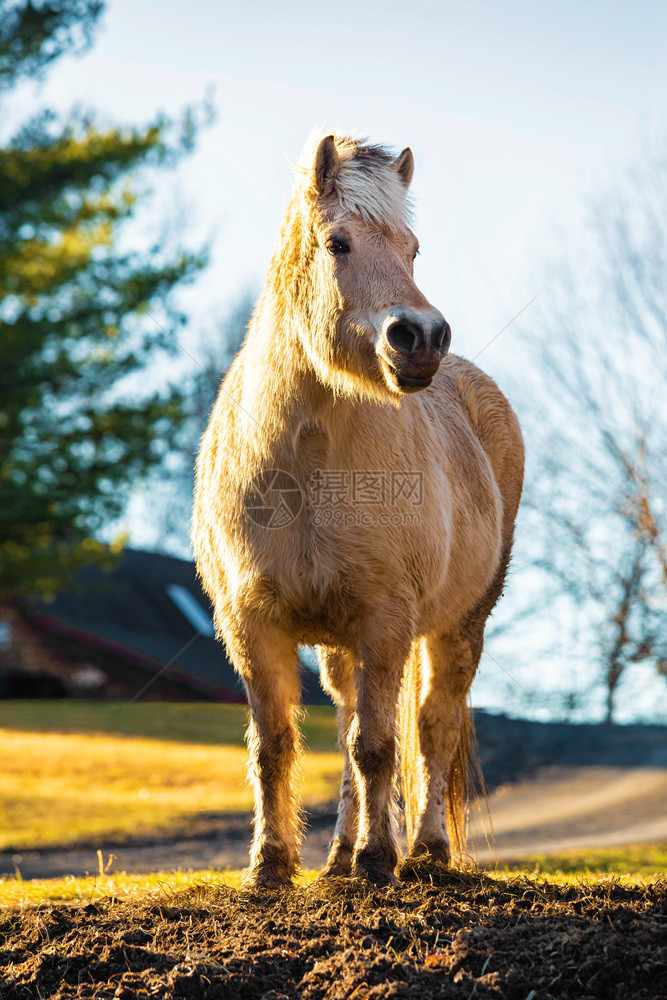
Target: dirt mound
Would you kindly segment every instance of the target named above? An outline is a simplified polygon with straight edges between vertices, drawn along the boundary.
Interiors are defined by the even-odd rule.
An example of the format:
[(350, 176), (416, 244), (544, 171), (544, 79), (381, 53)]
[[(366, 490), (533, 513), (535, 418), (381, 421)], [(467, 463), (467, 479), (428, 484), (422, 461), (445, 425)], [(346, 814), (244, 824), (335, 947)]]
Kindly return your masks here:
[(421, 882), (419, 869), (397, 889), (374, 890), (354, 882), (337, 881), (329, 885), (284, 893), (241, 892), (213, 886), (134, 902), (110, 900), (84, 905), (49, 905), (0, 917), (0, 997), (4, 1000), (61, 997), (98, 998), (183, 997), (213, 1000), (336, 1000), (344, 998), (501, 998), (509, 1000), (590, 1000), (656, 1000), (667, 995), (667, 960), (663, 921), (667, 912), (667, 880), (630, 888), (610, 880), (565, 887), (523, 878), (503, 879), (439, 868)]

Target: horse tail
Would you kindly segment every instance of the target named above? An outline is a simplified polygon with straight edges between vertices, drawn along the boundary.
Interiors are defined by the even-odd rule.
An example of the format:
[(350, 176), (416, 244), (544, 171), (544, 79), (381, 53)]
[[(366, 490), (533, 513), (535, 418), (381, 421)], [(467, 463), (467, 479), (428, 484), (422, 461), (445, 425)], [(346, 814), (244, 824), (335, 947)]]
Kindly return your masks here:
[(412, 844), (420, 802), (421, 770), (418, 721), (418, 716), (422, 683), (422, 672), (420, 650), (421, 640), (415, 640), (412, 645), (405, 667), (399, 706), (399, 733), (401, 760), (400, 776), (408, 844)]
[[(481, 806), (481, 801), (488, 802), (480, 761), (472, 711), (464, 702), (462, 708), (459, 741), (448, 771), (446, 808), (448, 833), (451, 846), (461, 860), (468, 858), (471, 846), (470, 819), (473, 802), (477, 805), (482, 821), (485, 839), (489, 842)], [(406, 665), (399, 708), (401, 760), (401, 783), (408, 844), (412, 844), (419, 808), (422, 776), (419, 743), (418, 716), (423, 678), (421, 654), (421, 639), (413, 643)]]
[(449, 768), (447, 783), (447, 824), (451, 847), (455, 850), (461, 861), (468, 860), (473, 846), (470, 835), (470, 823), (473, 803), (477, 806), (487, 842), (489, 843), (481, 807), (482, 799), (486, 804), (488, 813), (488, 801), (480, 762), (472, 707), (468, 707), (464, 701), (462, 709), (462, 718), (458, 745)]

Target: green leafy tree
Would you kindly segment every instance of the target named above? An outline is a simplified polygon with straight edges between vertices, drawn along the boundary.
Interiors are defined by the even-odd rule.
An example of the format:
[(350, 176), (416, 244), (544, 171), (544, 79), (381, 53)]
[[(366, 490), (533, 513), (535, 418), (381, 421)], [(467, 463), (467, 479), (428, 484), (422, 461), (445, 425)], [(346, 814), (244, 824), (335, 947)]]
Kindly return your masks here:
[[(197, 117), (188, 111), (177, 123), (161, 118), (144, 128), (99, 128), (92, 117), (75, 110), (65, 118), (45, 109), (31, 117), (15, 134), (0, 139), (0, 594), (49, 593), (83, 562), (109, 557), (99, 540), (100, 529), (122, 512), (131, 485), (163, 459), (181, 415), (181, 398), (172, 387), (146, 392), (146, 387), (164, 382), (160, 360), (174, 345), (173, 330), (185, 320), (170, 301), (174, 287), (195, 275), (203, 257), (177, 249), (165, 252), (163, 238), (141, 252), (123, 247), (123, 230), (149, 196), (141, 180), (145, 169), (168, 166), (192, 147)], [(56, 58), (86, 47), (102, 6), (90, 0), (45, 0), (39, 4), (19, 0), (4, 5), (0, 14), (0, 104), (22, 77), (40, 75)]]
[(66, 52), (80, 51), (90, 44), (92, 32), (102, 12), (103, 4), (98, 0), (53, 0), (39, 3), (3, 0), (0, 16), (0, 88), (4, 89), (14, 84), (22, 77), (38, 75), (55, 59)]

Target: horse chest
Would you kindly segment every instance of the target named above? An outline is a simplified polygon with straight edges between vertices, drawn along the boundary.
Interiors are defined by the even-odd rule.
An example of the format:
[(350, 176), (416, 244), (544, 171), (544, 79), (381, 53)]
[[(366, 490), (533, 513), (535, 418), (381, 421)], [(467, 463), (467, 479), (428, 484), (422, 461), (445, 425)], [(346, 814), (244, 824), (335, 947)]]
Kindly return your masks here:
[(253, 604), (260, 593), (262, 607), (273, 607), (273, 616), (302, 641), (315, 644), (325, 642), (353, 642), (372, 605), (380, 600), (377, 584), (368, 572), (363, 546), (355, 545), (349, 535), (343, 539), (329, 528), (313, 532), (304, 531), (304, 521), (300, 519), (299, 530), (285, 533), (271, 558), (263, 560), (262, 570), (253, 587)]
[(383, 616), (400, 602), (417, 607), (440, 585), (447, 555), (445, 537), (440, 533), (438, 545), (424, 547), (419, 524), (408, 530), (385, 524), (378, 511), (373, 518), (351, 513), (339, 523), (335, 518), (324, 524), (309, 511), (313, 521), (308, 532), (303, 530), (294, 539), (294, 560), (276, 568), (283, 598), (283, 613), (305, 641), (314, 643), (328, 641), (354, 643), (371, 618)]
[[(384, 436), (368, 428), (365, 438), (352, 428), (344, 441), (332, 442), (323, 426), (311, 422), (302, 426), (290, 451), (281, 456), (275, 467), (290, 467), (290, 476), (300, 485), (299, 508), (254, 541), (254, 577), (261, 593), (257, 602), (306, 642), (353, 641), (373, 618), (391, 615), (399, 605), (420, 619), (429, 616), (428, 608), (446, 598), (448, 569), (453, 541), (453, 496), (445, 471), (430, 453), (438, 450), (424, 443), (422, 455), (414, 456), (407, 446), (399, 450), (388, 430)], [(392, 440), (391, 450), (386, 451), (387, 440)]]

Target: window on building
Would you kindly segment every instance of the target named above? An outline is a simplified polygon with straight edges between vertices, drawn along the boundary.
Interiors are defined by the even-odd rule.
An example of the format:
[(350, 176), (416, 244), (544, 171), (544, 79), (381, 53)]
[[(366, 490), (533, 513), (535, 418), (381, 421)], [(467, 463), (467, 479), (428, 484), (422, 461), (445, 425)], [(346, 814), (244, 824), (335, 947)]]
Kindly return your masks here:
[(169, 584), (166, 588), (166, 592), (173, 602), (198, 633), (204, 636), (214, 638), (216, 634), (212, 620), (209, 614), (187, 588), (176, 584)]
[(0, 619), (0, 649), (9, 650), (12, 645), (12, 632), (11, 623), (5, 619)]

